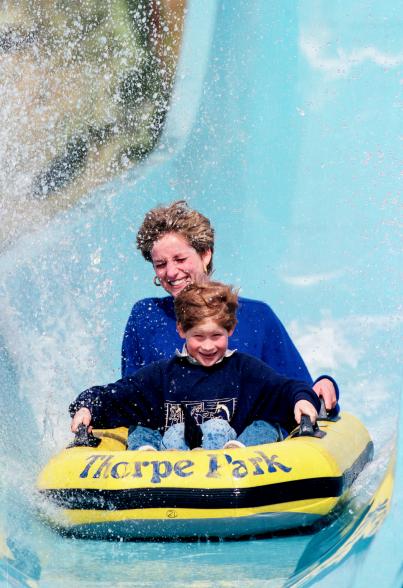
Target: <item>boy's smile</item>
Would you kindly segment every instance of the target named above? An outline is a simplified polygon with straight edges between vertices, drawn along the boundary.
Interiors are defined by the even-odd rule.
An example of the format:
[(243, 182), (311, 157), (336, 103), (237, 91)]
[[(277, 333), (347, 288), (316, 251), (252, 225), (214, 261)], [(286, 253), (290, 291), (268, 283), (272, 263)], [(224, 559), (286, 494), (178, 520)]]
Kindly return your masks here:
[(190, 329), (184, 332), (180, 324), (178, 323), (178, 332), (181, 337), (186, 339), (186, 347), (189, 354), (192, 357), (205, 367), (210, 367), (219, 361), (224, 355), (228, 347), (228, 337), (232, 334), (233, 330), (229, 332), (215, 321), (211, 319), (205, 319)]

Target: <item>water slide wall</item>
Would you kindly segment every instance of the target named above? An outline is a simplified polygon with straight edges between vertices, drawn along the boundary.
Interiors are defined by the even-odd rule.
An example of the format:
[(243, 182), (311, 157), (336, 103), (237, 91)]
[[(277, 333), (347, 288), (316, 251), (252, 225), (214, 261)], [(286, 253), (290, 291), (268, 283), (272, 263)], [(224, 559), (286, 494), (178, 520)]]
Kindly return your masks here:
[[(163, 577), (166, 586), (196, 583), (237, 586), (376, 585), (394, 588), (401, 584), (400, 530), (403, 476), (398, 444), (400, 388), (399, 338), (402, 320), (399, 292), (398, 162), (402, 49), (400, 12), (394, 1), (353, 3), (306, 0), (301, 2), (190, 0), (174, 97), (164, 133), (148, 162), (96, 191), (76, 206), (12, 245), (1, 257), (0, 375), (3, 415), (0, 433), (2, 483), (1, 504), (0, 578), (8, 586), (107, 585), (156, 586)], [(242, 295), (263, 299), (271, 305), (289, 329), (313, 375), (332, 372), (340, 383), (343, 409), (356, 413), (366, 423), (375, 442), (375, 460), (354, 486), (351, 504), (339, 519), (317, 534), (215, 544), (110, 544), (63, 539), (42, 525), (36, 516), (35, 477), (46, 460), (69, 441), (67, 405), (77, 392), (92, 384), (110, 381), (120, 376), (120, 342), (125, 323), (133, 301), (154, 293), (151, 269), (134, 249), (135, 234), (145, 212), (153, 205), (182, 197), (213, 219), (216, 232), (215, 277), (241, 286)], [(171, 567), (179, 556), (187, 565)]]

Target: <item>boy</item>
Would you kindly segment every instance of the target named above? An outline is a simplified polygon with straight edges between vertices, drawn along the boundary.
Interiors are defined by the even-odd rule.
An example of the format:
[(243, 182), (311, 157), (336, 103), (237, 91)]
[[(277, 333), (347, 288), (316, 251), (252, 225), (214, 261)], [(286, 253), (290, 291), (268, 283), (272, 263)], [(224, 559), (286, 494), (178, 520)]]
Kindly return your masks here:
[(139, 370), (135, 375), (126, 377), (113, 384), (93, 387), (81, 393), (70, 407), (70, 413), (73, 418), (71, 428), (74, 433), (79, 424), (100, 428), (129, 427), (128, 449), (190, 449), (199, 444), (205, 449), (232, 448), (271, 442), (281, 439), (281, 431), (286, 435), (300, 420), (302, 414), (308, 414), (314, 423), (320, 406), (318, 397), (306, 383), (278, 375), (262, 361), (246, 354), (228, 349), (228, 339), (236, 325), (237, 294), (230, 287), (217, 282), (188, 285), (175, 299), (175, 311), (179, 335), (186, 340), (183, 350), (170, 359), (158, 361)]

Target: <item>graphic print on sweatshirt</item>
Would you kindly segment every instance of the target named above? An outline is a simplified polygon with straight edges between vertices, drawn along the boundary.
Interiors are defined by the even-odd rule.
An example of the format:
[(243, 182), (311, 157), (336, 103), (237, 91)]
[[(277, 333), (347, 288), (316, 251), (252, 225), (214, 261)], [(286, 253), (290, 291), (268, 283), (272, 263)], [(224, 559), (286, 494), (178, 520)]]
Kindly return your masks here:
[[(214, 418), (220, 418), (224, 420), (230, 421), (234, 413), (237, 402), (237, 398), (222, 398), (218, 399), (213, 399), (193, 401), (188, 401), (184, 402), (190, 413), (198, 424), (200, 425), (207, 420)], [(165, 413), (165, 430), (172, 425), (183, 422), (183, 412), (179, 403), (169, 401), (164, 403)]]

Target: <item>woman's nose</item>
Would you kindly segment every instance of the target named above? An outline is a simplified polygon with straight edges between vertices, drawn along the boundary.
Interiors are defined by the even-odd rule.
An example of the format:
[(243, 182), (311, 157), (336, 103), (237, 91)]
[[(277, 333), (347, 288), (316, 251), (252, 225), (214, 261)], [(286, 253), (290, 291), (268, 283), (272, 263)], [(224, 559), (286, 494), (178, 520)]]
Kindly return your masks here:
[(174, 278), (177, 274), (178, 270), (176, 264), (173, 262), (168, 262), (165, 269), (166, 271), (166, 276), (169, 280), (170, 279)]

